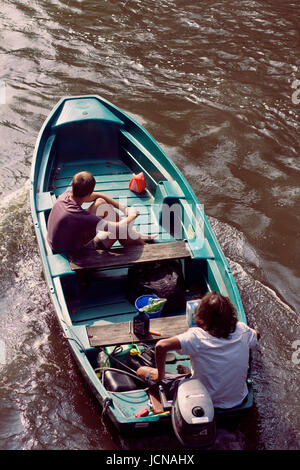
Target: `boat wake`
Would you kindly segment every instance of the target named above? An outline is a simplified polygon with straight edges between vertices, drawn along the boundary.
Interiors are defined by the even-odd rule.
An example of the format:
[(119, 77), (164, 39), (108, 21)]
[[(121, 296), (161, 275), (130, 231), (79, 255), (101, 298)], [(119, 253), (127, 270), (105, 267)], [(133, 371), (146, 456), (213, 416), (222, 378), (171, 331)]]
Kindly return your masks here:
[[(229, 226), (214, 219), (209, 220), (224, 253), (227, 258), (238, 287), (244, 307), (248, 324), (262, 332), (258, 350), (253, 357), (253, 365), (255, 408), (258, 415), (259, 422), (264, 423), (259, 426), (260, 432), (259, 441), (264, 443), (265, 448), (272, 449), (295, 449), (299, 448), (300, 443), (297, 437), (299, 406), (297, 391), (299, 387), (299, 365), (295, 359), (295, 342), (300, 340), (300, 318), (298, 313), (294, 310), (277, 294), (276, 290), (261, 281), (261, 265), (259, 257), (253, 248), (249, 246), (243, 235), (234, 228)], [(291, 436), (288, 443), (286, 439), (287, 435)]]
[(5, 357), (1, 356), (0, 372), (1, 384), (1, 401), (0, 420), (2, 424), (0, 434), (0, 449), (38, 449), (87, 448), (97, 448), (101, 442), (103, 429), (99, 428), (99, 414), (95, 414), (88, 391), (74, 362), (59, 328), (44, 279), (30, 212), (28, 183), (25, 187), (14, 192), (0, 202), (0, 280), (1, 284), (0, 303), (1, 310), (0, 323), (0, 343), (5, 345)]
[[(61, 335), (43, 277), (41, 264), (30, 213), (28, 184), (5, 198), (0, 202), (0, 265), (1, 295), (0, 338), (6, 345), (6, 364), (0, 364), (2, 408), (0, 412), (2, 447), (8, 449), (36, 449), (49, 448), (50, 439), (52, 449), (80, 448), (91, 449), (95, 447), (133, 449), (149, 448), (158, 449), (175, 448), (177, 441), (159, 436), (144, 440), (118, 438), (115, 443), (110, 435), (100, 423), (99, 411), (71, 357), (64, 339)], [(239, 289), (249, 325), (260, 329), (262, 336), (258, 351), (253, 358), (255, 405), (253, 413), (235, 430), (219, 428), (215, 449), (244, 449), (254, 445), (253, 434), (256, 430), (256, 448), (273, 448), (290, 449), (299, 446), (296, 435), (298, 408), (297, 398), (299, 366), (293, 362), (293, 342), (300, 338), (300, 317), (276, 293), (273, 289), (259, 280), (260, 259), (255, 250), (248, 246), (243, 234), (223, 222), (210, 218), (210, 222), (217, 238), (228, 260)], [(291, 441), (285, 441), (288, 434)]]

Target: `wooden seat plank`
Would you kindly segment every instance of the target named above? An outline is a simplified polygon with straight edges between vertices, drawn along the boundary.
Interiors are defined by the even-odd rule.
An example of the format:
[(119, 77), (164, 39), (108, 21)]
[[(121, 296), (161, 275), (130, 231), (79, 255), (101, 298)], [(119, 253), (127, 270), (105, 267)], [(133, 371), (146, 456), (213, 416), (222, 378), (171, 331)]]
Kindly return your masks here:
[(157, 243), (141, 245), (137, 245), (111, 249), (106, 251), (85, 249), (75, 254), (70, 254), (68, 257), (70, 264), (71, 270), (75, 271), (83, 269), (117, 267), (118, 266), (126, 266), (138, 263), (145, 263), (158, 260), (168, 260), (189, 258), (191, 255), (186, 242), (182, 241), (175, 241), (177, 242)]
[(185, 315), (174, 316), (157, 318), (152, 318), (150, 321), (150, 330), (160, 333), (160, 336), (151, 334), (146, 337), (137, 336), (133, 333), (132, 322), (124, 322), (103, 326), (88, 326), (86, 327), (90, 345), (92, 347), (96, 347), (130, 343), (153, 342), (161, 339), (170, 337), (185, 332), (188, 328)]

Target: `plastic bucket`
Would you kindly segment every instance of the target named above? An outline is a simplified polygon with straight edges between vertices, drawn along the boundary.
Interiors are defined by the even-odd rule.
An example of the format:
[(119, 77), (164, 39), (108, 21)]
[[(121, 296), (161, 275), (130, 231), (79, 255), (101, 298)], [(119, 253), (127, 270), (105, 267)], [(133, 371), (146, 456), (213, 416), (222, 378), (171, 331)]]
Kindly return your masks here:
[[(138, 310), (145, 306), (149, 303), (151, 299), (158, 298), (159, 298), (157, 295), (153, 294), (149, 295), (144, 295), (137, 298), (135, 302), (135, 306), (137, 309)], [(161, 313), (163, 309), (163, 306), (161, 309), (155, 312), (147, 312), (147, 315), (148, 313), (150, 319), (152, 318), (156, 318), (161, 316)]]

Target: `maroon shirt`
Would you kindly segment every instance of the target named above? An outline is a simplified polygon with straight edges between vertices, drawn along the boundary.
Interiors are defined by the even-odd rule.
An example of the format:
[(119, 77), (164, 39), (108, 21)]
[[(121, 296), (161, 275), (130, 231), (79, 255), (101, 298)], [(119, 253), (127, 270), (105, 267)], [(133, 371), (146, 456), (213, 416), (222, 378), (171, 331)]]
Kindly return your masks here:
[(62, 194), (55, 203), (50, 213), (47, 226), (48, 230), (47, 240), (54, 253), (59, 253), (78, 250), (95, 237), (96, 233), (96, 227), (101, 218), (88, 212), (81, 207), (82, 206), (71, 199), (71, 191), (68, 190)]

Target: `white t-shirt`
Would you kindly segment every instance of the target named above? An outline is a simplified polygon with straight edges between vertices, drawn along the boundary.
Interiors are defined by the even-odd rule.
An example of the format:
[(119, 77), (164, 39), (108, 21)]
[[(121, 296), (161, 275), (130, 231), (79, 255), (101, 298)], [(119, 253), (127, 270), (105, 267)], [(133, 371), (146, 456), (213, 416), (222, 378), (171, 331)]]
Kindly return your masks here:
[(247, 395), (248, 391), (246, 382), (249, 363), (249, 349), (253, 349), (257, 344), (257, 335), (255, 331), (242, 322), (237, 322), (236, 329), (227, 339), (214, 337), (201, 328), (197, 327), (189, 328), (185, 333), (177, 335), (181, 345), (182, 353), (190, 356), (192, 376), (200, 379), (207, 389), (215, 407), (222, 408), (230, 408), (239, 405)]

